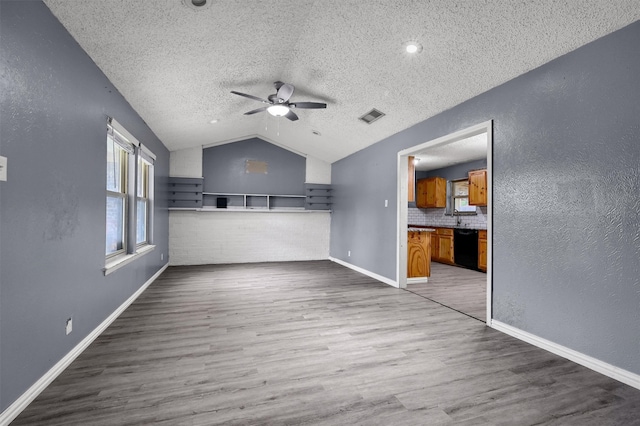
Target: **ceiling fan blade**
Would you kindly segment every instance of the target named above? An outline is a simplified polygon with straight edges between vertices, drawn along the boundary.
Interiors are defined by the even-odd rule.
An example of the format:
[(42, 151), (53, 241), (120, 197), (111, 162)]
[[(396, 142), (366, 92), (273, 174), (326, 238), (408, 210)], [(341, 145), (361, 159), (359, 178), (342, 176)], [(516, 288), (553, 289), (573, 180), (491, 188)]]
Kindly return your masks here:
[(268, 101), (255, 96), (239, 92), (235, 91), (231, 91), (231, 93), (248, 98), (254, 100), (268, 104), (270, 104), (270, 102)]
[(265, 111), (265, 110), (270, 107), (263, 107), (249, 111), (244, 113), (244, 115), (251, 115), (260, 112)]
[(304, 109), (321, 109), (326, 108), (327, 104), (326, 103), (312, 102), (297, 102), (293, 103), (290, 103), (289, 106), (292, 107)]
[[(283, 83), (277, 90), (277, 97), (285, 102), (289, 100), (294, 92), (295, 88), (292, 84)], [(277, 82), (273, 84), (280, 83), (281, 82)]]
[(294, 121), (298, 120), (298, 117), (293, 111), (289, 110), (289, 112), (284, 116), (288, 119), (292, 121)]

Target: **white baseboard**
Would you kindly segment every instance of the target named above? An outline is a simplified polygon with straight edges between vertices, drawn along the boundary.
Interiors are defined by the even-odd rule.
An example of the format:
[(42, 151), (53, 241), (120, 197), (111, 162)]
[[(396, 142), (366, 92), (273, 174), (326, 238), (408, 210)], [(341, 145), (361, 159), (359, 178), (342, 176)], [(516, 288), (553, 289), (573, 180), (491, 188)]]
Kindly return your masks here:
[(428, 277), (415, 277), (411, 278), (407, 278), (407, 284), (415, 284), (428, 283)]
[(59, 361), (46, 373), (4, 411), (0, 415), (0, 426), (7, 426), (59, 375), (111, 324), (116, 319), (146, 290), (169, 265), (168, 262), (128, 299), (121, 305), (97, 327)]
[(640, 375), (630, 372), (574, 350), (545, 339), (503, 323), (496, 320), (492, 320), (490, 326), (495, 329), (509, 335), (572, 361), (604, 375), (619, 381), (635, 388), (640, 389)]
[(333, 257), (329, 257), (329, 261), (330, 260), (341, 265), (358, 272), (389, 285), (397, 288), (399, 287), (397, 282), (388, 278), (372, 272), (351, 264), (341, 260)]

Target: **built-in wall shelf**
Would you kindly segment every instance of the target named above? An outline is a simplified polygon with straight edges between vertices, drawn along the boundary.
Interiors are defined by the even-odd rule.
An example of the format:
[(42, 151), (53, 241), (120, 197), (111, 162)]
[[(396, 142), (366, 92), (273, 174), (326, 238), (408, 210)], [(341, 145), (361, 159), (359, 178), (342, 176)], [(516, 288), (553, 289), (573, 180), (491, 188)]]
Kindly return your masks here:
[(262, 194), (249, 194), (214, 192), (203, 192), (203, 209), (242, 210), (252, 209), (261, 210), (304, 210), (306, 195), (300, 195)]
[(177, 208), (198, 209), (203, 207), (203, 178), (169, 177), (168, 186), (169, 196), (168, 194), (169, 208)]
[(332, 198), (330, 185), (320, 184), (305, 184), (305, 195), (277, 194), (252, 194), (217, 192), (203, 192), (203, 178), (169, 178), (169, 208), (175, 210), (219, 210), (223, 211), (240, 210), (287, 211), (295, 211), (300, 210), (304, 211), (315, 210), (327, 211), (331, 210)]
[(324, 184), (305, 184), (305, 191), (306, 195), (305, 200), (305, 209), (310, 210), (330, 210), (332, 203), (332, 190), (330, 185)]

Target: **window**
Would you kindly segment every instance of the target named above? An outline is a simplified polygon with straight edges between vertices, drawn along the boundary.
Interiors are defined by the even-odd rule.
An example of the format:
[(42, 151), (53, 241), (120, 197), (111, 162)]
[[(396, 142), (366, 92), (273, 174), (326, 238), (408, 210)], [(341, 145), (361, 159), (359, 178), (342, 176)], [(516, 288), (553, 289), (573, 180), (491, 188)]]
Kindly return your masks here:
[(107, 157), (106, 208), (106, 256), (112, 256), (125, 252), (126, 248), (128, 203), (127, 202), (127, 180), (129, 168), (129, 154), (133, 152), (132, 145), (122, 138), (119, 138), (112, 130), (107, 133)]
[(451, 205), (453, 208), (453, 214), (457, 214), (461, 213), (466, 214), (476, 214), (476, 206), (469, 205), (469, 186), (468, 179), (459, 179), (451, 181)]
[(136, 211), (136, 245), (150, 244), (151, 231), (150, 226), (151, 222), (150, 217), (152, 210), (152, 202), (153, 168), (153, 161), (144, 151), (140, 150), (138, 157), (137, 168)]
[(107, 131), (106, 234), (106, 249), (107, 265), (105, 272), (112, 267), (135, 256), (153, 248), (152, 243), (154, 176), (154, 166), (155, 156), (120, 125), (114, 119), (109, 119)]

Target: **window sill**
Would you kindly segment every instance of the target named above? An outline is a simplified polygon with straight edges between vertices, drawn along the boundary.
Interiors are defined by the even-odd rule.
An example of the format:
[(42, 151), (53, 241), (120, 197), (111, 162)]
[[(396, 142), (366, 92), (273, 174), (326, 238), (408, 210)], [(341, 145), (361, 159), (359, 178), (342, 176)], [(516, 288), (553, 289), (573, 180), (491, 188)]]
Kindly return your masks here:
[(106, 276), (126, 265), (130, 263), (155, 249), (156, 245), (146, 245), (137, 249), (136, 253), (122, 255), (108, 261), (105, 265), (103, 271), (105, 276)]

